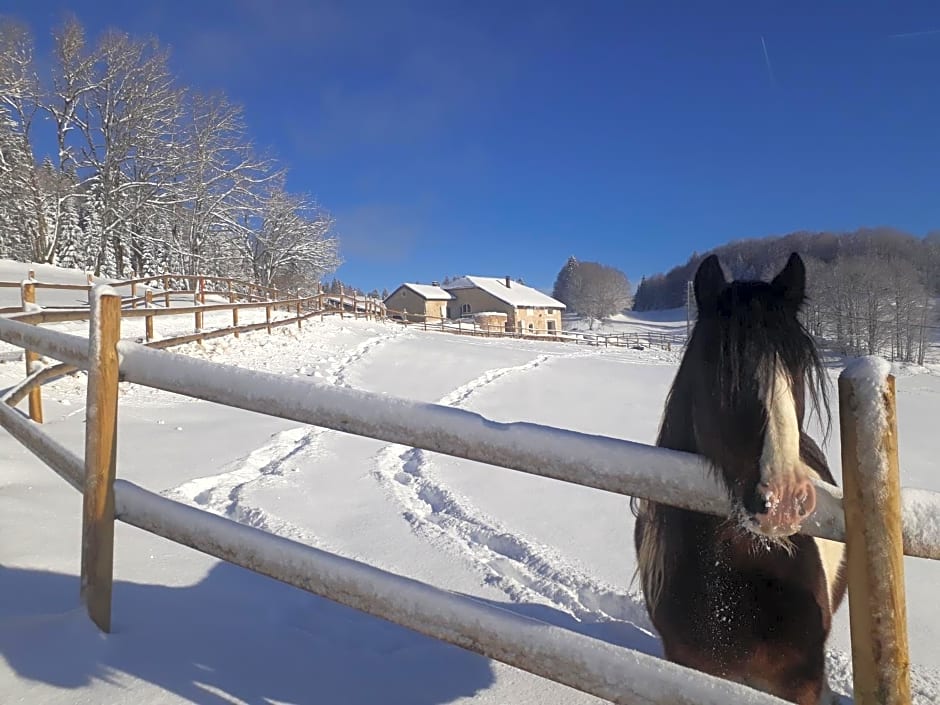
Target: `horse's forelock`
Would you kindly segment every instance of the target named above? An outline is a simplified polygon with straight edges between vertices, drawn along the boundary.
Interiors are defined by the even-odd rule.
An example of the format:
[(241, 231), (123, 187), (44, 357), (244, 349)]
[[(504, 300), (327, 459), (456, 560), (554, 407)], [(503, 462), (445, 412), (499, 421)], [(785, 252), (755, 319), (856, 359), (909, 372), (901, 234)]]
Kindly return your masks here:
[(662, 446), (703, 453), (695, 428), (697, 422), (713, 428), (716, 423), (735, 423), (730, 411), (749, 399), (754, 403), (755, 413), (764, 413), (758, 390), (772, 388), (771, 377), (779, 370), (787, 374), (792, 392), (797, 395), (804, 422), (808, 413), (815, 413), (822, 423), (826, 437), (830, 433), (831, 421), (826, 375), (814, 341), (792, 310), (777, 299), (769, 284), (734, 282), (725, 289), (718, 314), (705, 316), (697, 321), (669, 395), (658, 442)]
[(826, 374), (814, 340), (795, 314), (784, 302), (777, 301), (769, 287), (747, 283), (736, 283), (729, 288), (726, 316), (709, 320), (705, 325), (708, 345), (718, 345), (722, 353), (718, 361), (718, 395), (726, 403), (732, 403), (748, 390), (768, 384), (779, 366), (788, 376), (793, 389), (808, 391), (810, 410), (818, 416), (828, 437), (832, 425)]

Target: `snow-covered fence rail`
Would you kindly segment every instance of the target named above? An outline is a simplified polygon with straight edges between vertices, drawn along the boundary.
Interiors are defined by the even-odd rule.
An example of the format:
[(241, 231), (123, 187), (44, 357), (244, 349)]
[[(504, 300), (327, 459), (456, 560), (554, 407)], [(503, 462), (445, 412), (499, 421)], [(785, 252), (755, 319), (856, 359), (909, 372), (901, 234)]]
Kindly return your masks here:
[[(618, 703), (776, 703), (780, 700), (615, 646), (499, 610), (451, 593), (258, 531), (151, 494), (129, 483), (108, 481), (104, 447), (86, 455), (86, 466), (4, 403), (0, 405), (0, 423), (74, 486), (87, 487), (92, 466), (105, 475), (106, 494), (94, 506), (100, 510), (88, 523), (100, 525), (115, 518), (355, 608)], [(730, 508), (726, 495), (698, 456), (616, 439), (525, 423), (498, 423), (464, 410), (239, 369), (156, 350), (128, 341), (112, 343), (122, 379), (159, 389), (388, 442), (404, 444), (480, 462), (717, 515), (727, 515)], [(0, 339), (86, 369), (104, 364), (90, 355), (88, 340), (0, 318)], [(939, 507), (938, 494), (919, 492), (902, 501), (904, 550), (910, 555), (940, 559), (940, 522), (926, 513)], [(805, 532), (834, 540), (847, 540), (840, 490), (821, 483), (816, 511)], [(93, 350), (102, 351), (106, 338), (100, 330), (92, 330)], [(885, 445), (869, 440), (863, 451), (885, 453)], [(882, 419), (881, 412), (863, 413), (862, 419)], [(100, 582), (98, 594), (107, 594), (111, 587)], [(107, 431), (107, 422), (91, 426)], [(869, 568), (861, 569), (870, 577), (876, 573)], [(849, 531), (848, 542), (859, 541)]]

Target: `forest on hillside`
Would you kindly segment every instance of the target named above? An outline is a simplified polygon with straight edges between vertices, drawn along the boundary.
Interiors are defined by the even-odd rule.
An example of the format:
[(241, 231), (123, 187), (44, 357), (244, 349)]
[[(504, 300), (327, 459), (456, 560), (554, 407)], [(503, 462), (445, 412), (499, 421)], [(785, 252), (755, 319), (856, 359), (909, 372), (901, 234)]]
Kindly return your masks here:
[(240, 108), (220, 93), (205, 93), (182, 86), (170, 70), (168, 51), (154, 39), (137, 39), (115, 29), (90, 42), (80, 22), (70, 17), (54, 29), (51, 56), (37, 55), (30, 27), (0, 15), (0, 257), (84, 269), (112, 278), (168, 272), (247, 277), (266, 285), (295, 289), (309, 288), (339, 265), (338, 242), (333, 233), (333, 219), (307, 196), (287, 191), (285, 168), (253, 146)]
[(686, 307), (688, 285), (701, 261), (710, 254), (717, 254), (730, 278), (768, 280), (779, 270), (791, 252), (799, 252), (806, 262), (808, 275), (808, 300), (803, 312), (804, 322), (812, 334), (841, 352), (848, 354), (880, 354), (895, 359), (923, 363), (931, 341), (939, 337), (937, 300), (940, 295), (940, 231), (935, 231), (922, 238), (891, 228), (868, 228), (845, 233), (823, 232), (798, 232), (782, 236), (734, 241), (704, 253), (694, 253), (687, 262), (665, 273), (643, 278), (635, 294), (634, 311)]

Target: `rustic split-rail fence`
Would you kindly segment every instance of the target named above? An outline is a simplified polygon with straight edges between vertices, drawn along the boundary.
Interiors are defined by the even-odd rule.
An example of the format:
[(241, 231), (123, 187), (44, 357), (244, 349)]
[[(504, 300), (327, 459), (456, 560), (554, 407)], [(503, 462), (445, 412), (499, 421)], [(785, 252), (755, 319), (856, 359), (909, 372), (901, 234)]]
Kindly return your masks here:
[[(119, 380), (339, 431), (472, 460), (499, 467), (717, 515), (729, 515), (729, 499), (698, 456), (622, 440), (527, 423), (498, 423), (469, 411), (222, 365), (170, 352), (147, 331), (139, 342), (122, 337), (121, 322), (128, 318), (206, 312), (213, 304), (171, 308), (170, 297), (206, 294), (204, 284), (173, 293), (170, 281), (163, 281), (164, 309), (151, 308), (152, 293), (123, 299), (110, 285), (96, 286), (90, 294), (87, 337), (42, 328), (43, 323), (70, 319), (61, 311), (42, 309), (35, 301), (36, 281), (22, 282), (23, 306), (0, 315), (0, 339), (26, 350), (27, 378), (0, 396), (0, 425), (83, 495), (81, 597), (93, 621), (105, 632), (110, 631), (114, 521), (118, 520), (329, 599), (618, 704), (782, 705), (777, 698), (634, 651), (533, 619), (275, 535), (158, 495), (117, 477), (116, 456)], [(924, 520), (924, 513), (940, 506), (940, 494), (900, 489), (894, 380), (883, 360), (865, 358), (849, 366), (839, 378), (844, 491), (823, 483), (818, 486), (818, 506), (804, 533), (847, 543), (850, 617), (854, 672), (854, 697), (856, 705), (910, 705), (910, 690), (903, 566), (904, 555), (940, 560), (940, 522)], [(81, 459), (42, 430), (38, 390), (53, 368), (35, 363), (40, 355), (88, 373), (85, 452)], [(232, 285), (230, 301), (222, 306), (232, 312), (233, 323), (223, 335), (249, 329), (235, 324), (246, 303), (266, 307), (266, 320), (255, 328), (296, 323), (329, 312), (382, 316), (378, 307), (326, 296), (282, 298)], [(28, 395), (32, 419), (13, 407)], [(290, 315), (275, 321), (274, 309)]]

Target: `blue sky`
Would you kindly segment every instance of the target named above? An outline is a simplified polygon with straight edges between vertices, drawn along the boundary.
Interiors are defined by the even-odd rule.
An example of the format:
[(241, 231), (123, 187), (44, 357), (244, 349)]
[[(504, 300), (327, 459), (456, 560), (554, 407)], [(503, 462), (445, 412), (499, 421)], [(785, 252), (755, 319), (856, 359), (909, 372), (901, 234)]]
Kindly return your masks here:
[(173, 68), (183, 84), (223, 91), (244, 106), (253, 137), (290, 167), (290, 188), (311, 194), (335, 216), (345, 262), (338, 275), (367, 290), (461, 274), (508, 275), (548, 288), (568, 255), (621, 267), (632, 280), (684, 261), (691, 254), (733, 239), (794, 231), (892, 225), (921, 235), (940, 226), (940, 2), (673, 2), (669, 0), (614, 2), (521, 2), (246, 0), (132, 3), (103, 0), (65, 3), (16, 0), (5, 11), (26, 19), (43, 44), (65, 8), (74, 11), (93, 37), (108, 26), (156, 36), (173, 50)]

